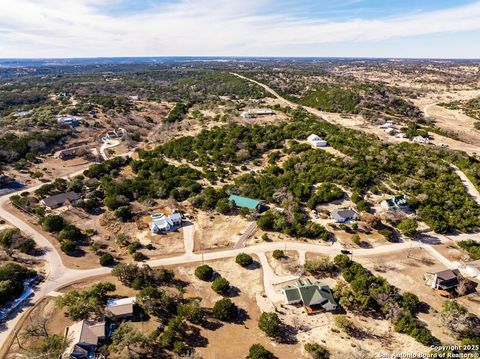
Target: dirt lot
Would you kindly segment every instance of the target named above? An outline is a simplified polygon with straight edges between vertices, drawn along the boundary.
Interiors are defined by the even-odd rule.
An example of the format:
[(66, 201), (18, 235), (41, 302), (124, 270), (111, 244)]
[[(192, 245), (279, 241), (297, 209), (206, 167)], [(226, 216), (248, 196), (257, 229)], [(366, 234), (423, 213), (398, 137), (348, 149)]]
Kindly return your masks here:
[(286, 258), (277, 259), (273, 258), (272, 253), (274, 252), (267, 252), (266, 256), (270, 266), (273, 270), (276, 275), (283, 276), (293, 275), (298, 272), (300, 266), (298, 252), (296, 251), (288, 251), (284, 251)]
[[(294, 357), (298, 357), (301, 352), (299, 345), (273, 344), (258, 328), (257, 321), (261, 313), (256, 303), (255, 295), (263, 292), (262, 279), (262, 273), (260, 269), (251, 270), (242, 268), (231, 259), (209, 263), (216, 271), (229, 280), (231, 284), (239, 289), (239, 295), (231, 298), (237, 305), (247, 312), (248, 316), (243, 324), (225, 324), (220, 328), (214, 331), (208, 331), (202, 330), (202, 335), (206, 337), (210, 344), (205, 348), (198, 348), (199, 354), (205, 359), (234, 359), (243, 358), (248, 354), (248, 349), (252, 344), (259, 343), (275, 354), (280, 359), (290, 359)], [(187, 288), (187, 295), (202, 297), (202, 305), (212, 307), (215, 301), (222, 298), (210, 289), (210, 283), (199, 281), (193, 274), (196, 265), (191, 266), (184, 266), (177, 269), (181, 278), (191, 283)]]
[[(247, 355), (248, 349), (253, 343), (260, 343), (276, 354), (279, 359), (289, 359), (293, 356), (300, 356), (300, 345), (273, 344), (258, 328), (257, 323), (260, 313), (255, 300), (256, 295), (263, 293), (262, 278), (262, 269), (254, 269), (250, 270), (242, 268), (231, 259), (210, 262), (209, 264), (220, 274), (228, 279), (234, 288), (231, 298), (246, 314), (243, 323), (225, 323), (214, 329), (201, 329), (201, 335), (208, 340), (208, 347), (196, 348), (203, 359), (234, 359), (243, 358)], [(193, 273), (198, 264), (174, 267), (177, 278), (191, 283), (185, 288), (185, 297), (202, 297), (202, 305), (210, 309), (220, 297), (210, 287), (211, 283), (201, 281), (196, 278)], [(47, 328), (50, 333), (62, 333), (65, 327), (73, 322), (64, 316), (62, 310), (55, 307), (53, 298), (45, 298), (32, 312), (22, 326), (22, 330), (37, 318), (48, 318)], [(62, 290), (64, 292), (70, 289), (83, 289), (98, 281), (109, 281), (115, 284), (117, 288), (115, 294), (119, 296), (134, 296), (137, 292), (122, 285), (115, 277), (105, 276), (78, 283)], [(132, 323), (132, 325), (149, 332), (157, 327), (158, 323), (154, 319), (143, 323)], [(19, 348), (16, 342), (10, 350), (9, 358), (14, 358)], [(22, 342), (26, 347), (34, 342)]]
[(195, 214), (195, 231), (194, 242), (195, 240), (194, 250), (197, 251), (208, 249), (224, 248), (232, 246), (236, 243), (242, 233), (246, 230), (250, 223), (248, 220), (240, 216), (227, 216), (201, 211), (197, 211)]

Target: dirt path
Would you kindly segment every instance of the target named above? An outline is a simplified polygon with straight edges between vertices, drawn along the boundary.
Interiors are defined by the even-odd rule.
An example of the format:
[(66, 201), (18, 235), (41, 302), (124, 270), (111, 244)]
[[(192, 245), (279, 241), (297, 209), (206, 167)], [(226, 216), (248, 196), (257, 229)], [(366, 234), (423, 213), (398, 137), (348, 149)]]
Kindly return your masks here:
[[(238, 77), (256, 84), (260, 86), (273, 95), (283, 104), (293, 108), (301, 107), (306, 111), (327, 121), (328, 122), (348, 128), (356, 129), (366, 133), (373, 134), (380, 138), (381, 140), (392, 143), (406, 142), (410, 140), (406, 139), (399, 139), (391, 136), (383, 130), (369, 124), (359, 115), (344, 117), (337, 113), (324, 112), (307, 106), (302, 106), (294, 103), (284, 98), (268, 86), (257, 81), (236, 73), (230, 73)], [(480, 147), (474, 144), (456, 140), (435, 133), (430, 143), (438, 146), (443, 145), (448, 145), (449, 148), (460, 151), (465, 152), (470, 155), (480, 154)], [(430, 103), (423, 109), (425, 114), (429, 114), (429, 108), (435, 105), (435, 103)], [(479, 135), (479, 140), (473, 143), (480, 143), (480, 132)]]

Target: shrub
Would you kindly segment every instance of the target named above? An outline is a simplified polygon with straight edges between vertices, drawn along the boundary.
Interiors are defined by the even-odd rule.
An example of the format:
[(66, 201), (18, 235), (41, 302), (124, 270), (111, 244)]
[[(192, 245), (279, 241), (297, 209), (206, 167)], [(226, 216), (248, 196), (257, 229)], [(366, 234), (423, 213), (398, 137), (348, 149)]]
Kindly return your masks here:
[(63, 252), (69, 255), (73, 254), (76, 251), (77, 247), (76, 243), (70, 240), (66, 240), (62, 242), (60, 248)]
[(68, 224), (59, 232), (58, 237), (59, 240), (69, 240), (77, 242), (83, 239), (84, 236), (79, 228), (72, 224)]
[(355, 332), (356, 328), (354, 324), (347, 316), (343, 315), (340, 315), (335, 317), (335, 325), (341, 330), (350, 335), (351, 335)]
[(261, 345), (259, 344), (254, 344), (250, 347), (249, 352), (249, 358), (252, 359), (268, 359), (272, 357), (272, 353), (270, 352)]
[(235, 319), (237, 317), (238, 313), (238, 309), (236, 305), (228, 298), (222, 298), (214, 304), (213, 310), (213, 314), (216, 319), (224, 321), (231, 321)]
[(237, 255), (235, 260), (237, 264), (241, 265), (242, 267), (246, 267), (252, 264), (253, 262), (253, 258), (249, 255), (245, 253), (241, 253)]
[(274, 250), (272, 255), (273, 257), (274, 258), (278, 260), (285, 258), (286, 258), (286, 256), (283, 250), (280, 250), (276, 249), (278, 250)]
[(110, 266), (114, 264), (114, 257), (109, 253), (103, 253), (100, 257), (99, 261), (102, 266)]
[(312, 359), (328, 359), (330, 356), (328, 350), (324, 347), (316, 343), (306, 343), (304, 346), (305, 351), (310, 355)]
[(132, 214), (130, 206), (121, 206), (114, 211), (115, 216), (123, 222), (127, 222), (128, 221), (132, 218)]
[(260, 317), (259, 320), (258, 324), (259, 328), (263, 331), (270, 337), (274, 337), (278, 336), (280, 330), (281, 324), (281, 322), (278, 316), (275, 312), (263, 312)]
[(212, 279), (214, 271), (213, 272), (213, 268), (206, 264), (200, 266), (195, 269), (195, 276), (200, 279), (204, 281), (209, 281)]
[(58, 232), (62, 230), (65, 226), (66, 225), (65, 221), (62, 216), (56, 215), (49, 215), (45, 217), (44, 217), (42, 221), (42, 228), (48, 232)]
[(307, 260), (304, 265), (304, 272), (314, 275), (320, 275), (327, 276), (331, 277), (337, 273), (338, 269), (337, 265), (335, 263), (331, 262), (329, 258), (314, 258), (316, 259)]
[(417, 223), (416, 219), (412, 218), (407, 218), (398, 224), (397, 228), (399, 229), (402, 234), (408, 237), (410, 237), (416, 234), (417, 232)]
[(222, 277), (217, 277), (212, 283), (211, 287), (215, 292), (219, 294), (224, 295), (227, 293), (230, 288), (230, 284), (228, 280)]

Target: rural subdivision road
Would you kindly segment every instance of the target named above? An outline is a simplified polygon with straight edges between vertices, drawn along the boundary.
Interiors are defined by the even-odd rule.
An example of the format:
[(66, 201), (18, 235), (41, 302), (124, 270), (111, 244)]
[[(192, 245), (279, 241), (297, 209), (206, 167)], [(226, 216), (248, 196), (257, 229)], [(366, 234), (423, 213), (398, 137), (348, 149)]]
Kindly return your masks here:
[[(184, 227), (184, 238), (185, 254), (178, 256), (149, 260), (144, 263), (153, 267), (162, 266), (171, 266), (233, 257), (242, 252), (256, 255), (262, 264), (264, 285), (267, 296), (272, 299), (276, 298), (277, 293), (273, 290), (273, 285), (296, 278), (296, 276), (281, 277), (276, 275), (269, 266), (265, 253), (277, 249), (298, 251), (302, 262), (304, 262), (306, 252), (315, 253), (329, 256), (339, 254), (342, 246), (332, 246), (293, 242), (281, 242), (263, 243), (243, 248), (233, 248), (220, 251), (205, 252), (201, 254), (193, 252), (194, 224)], [(106, 267), (83, 270), (69, 268), (64, 265), (60, 255), (50, 241), (37, 229), (7, 210), (5, 206), (11, 193), (7, 196), (0, 197), (0, 216), (28, 235), (45, 251), (41, 259), (46, 260), (46, 273), (45, 280), (37, 286), (35, 293), (30, 302), (32, 306), (51, 292), (80, 280), (110, 273), (111, 269)], [(372, 256), (388, 254), (406, 250), (410, 248), (425, 248), (433, 255), (449, 268), (456, 265), (439, 254), (431, 245), (419, 242), (405, 242), (364, 249), (351, 249), (353, 256)], [(0, 334), (0, 347), (5, 348), (9, 343), (17, 325), (28, 308), (24, 306), (15, 317), (4, 321), (2, 330)], [(257, 84), (286, 104), (292, 107), (299, 106), (287, 100), (265, 85), (243, 76), (233, 73), (234, 75)], [(321, 116), (320, 111), (307, 107), (302, 107), (316, 116)], [(82, 170), (65, 177), (70, 178), (83, 172)], [(31, 192), (40, 186), (36, 186), (26, 190)], [(118, 156), (124, 156), (133, 153), (129, 152)]]

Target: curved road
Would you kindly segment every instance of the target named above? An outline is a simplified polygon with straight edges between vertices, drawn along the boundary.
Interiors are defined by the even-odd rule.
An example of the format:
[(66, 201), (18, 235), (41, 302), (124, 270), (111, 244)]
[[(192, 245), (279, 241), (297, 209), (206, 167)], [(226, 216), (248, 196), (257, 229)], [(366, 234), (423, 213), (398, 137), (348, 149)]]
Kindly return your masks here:
[[(158, 266), (165, 266), (199, 262), (203, 260), (213, 260), (233, 257), (242, 252), (257, 255), (263, 266), (263, 275), (265, 291), (268, 297), (272, 298), (276, 295), (272, 285), (293, 279), (297, 276), (280, 277), (274, 274), (268, 264), (265, 253), (278, 249), (283, 249), (287, 246), (289, 250), (298, 251), (302, 261), (304, 261), (306, 251), (326, 255), (335, 255), (340, 253), (341, 247), (294, 242), (282, 242), (264, 243), (243, 248), (235, 248), (218, 251), (206, 252), (202, 254), (193, 252), (193, 235), (194, 225), (184, 227), (185, 254), (178, 256), (146, 261), (145, 263), (153, 267)], [(39, 284), (31, 301), (34, 304), (51, 292), (79, 280), (100, 275), (108, 274), (112, 269), (103, 267), (86, 270), (79, 270), (66, 267), (63, 263), (61, 257), (55, 248), (43, 234), (20, 218), (5, 209), (5, 205), (10, 195), (0, 197), (0, 216), (30, 236), (45, 252), (42, 258), (46, 261), (46, 272), (45, 281)], [(405, 243), (390, 244), (368, 249), (356, 249), (350, 250), (354, 256), (373, 256), (397, 252), (416, 247), (425, 248), (450, 268), (455, 265), (439, 254), (433, 247), (428, 244), (417, 242), (403, 242)], [(0, 346), (4, 348), (15, 327), (25, 313), (27, 308), (23, 308), (19, 314), (4, 322), (4, 329), (0, 334)], [(297, 106), (279, 95), (267, 86), (237, 74), (233, 74), (239, 77), (256, 83), (290, 106)], [(304, 106), (304, 109), (318, 116), (318, 111)], [(67, 179), (83, 172), (83, 169), (66, 177)], [(40, 186), (29, 188), (28, 191), (32, 191)]]

